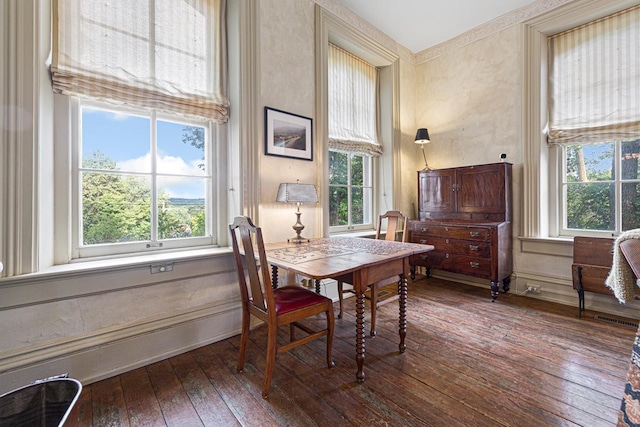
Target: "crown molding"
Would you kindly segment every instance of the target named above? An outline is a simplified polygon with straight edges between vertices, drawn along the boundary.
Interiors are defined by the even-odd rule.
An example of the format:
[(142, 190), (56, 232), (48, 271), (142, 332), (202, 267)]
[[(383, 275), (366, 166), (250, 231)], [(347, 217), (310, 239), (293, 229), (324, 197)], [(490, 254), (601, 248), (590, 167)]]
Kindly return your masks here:
[(576, 0), (539, 0), (530, 4), (514, 10), (498, 17), (490, 21), (449, 40), (417, 53), (414, 58), (416, 65), (431, 60), (448, 52), (481, 39), (490, 35), (517, 24), (539, 16), (556, 8)]

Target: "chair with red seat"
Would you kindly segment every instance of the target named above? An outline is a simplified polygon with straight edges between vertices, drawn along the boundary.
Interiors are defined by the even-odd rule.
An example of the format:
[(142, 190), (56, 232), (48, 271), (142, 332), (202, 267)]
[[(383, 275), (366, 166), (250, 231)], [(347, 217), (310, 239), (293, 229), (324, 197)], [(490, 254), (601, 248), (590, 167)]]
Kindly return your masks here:
[[(265, 374), (262, 396), (268, 398), (276, 355), (316, 339), (326, 336), (326, 358), (328, 367), (334, 366), (331, 355), (334, 326), (334, 316), (332, 300), (300, 286), (287, 286), (273, 289), (262, 236), (261, 228), (254, 225), (249, 217), (238, 216), (230, 226), (234, 255), (242, 300), (242, 328), (237, 371), (242, 372), (244, 364), (246, 347), (250, 330), (250, 315), (252, 314), (267, 324), (268, 332)], [(326, 328), (316, 331), (298, 321), (322, 313), (326, 314)], [(278, 328), (284, 325), (290, 325), (290, 341), (278, 348), (277, 341)], [(294, 333), (295, 326), (308, 334), (296, 340)]]
[[(395, 210), (391, 210), (379, 216), (376, 231), (375, 240), (381, 239), (383, 223), (386, 221), (386, 232), (384, 232), (384, 240), (390, 241), (394, 241), (398, 240), (398, 231), (403, 230), (399, 240), (405, 243), (408, 236), (408, 218), (402, 212)], [(378, 290), (393, 283), (399, 283), (400, 277), (396, 275), (371, 284), (370, 288), (371, 312), (371, 321), (370, 336), (376, 336), (376, 314), (378, 303)], [(339, 301), (339, 318), (342, 318), (343, 310), (343, 293), (354, 291), (351, 289), (344, 289), (343, 283), (352, 283), (350, 275), (337, 278), (337, 282)]]

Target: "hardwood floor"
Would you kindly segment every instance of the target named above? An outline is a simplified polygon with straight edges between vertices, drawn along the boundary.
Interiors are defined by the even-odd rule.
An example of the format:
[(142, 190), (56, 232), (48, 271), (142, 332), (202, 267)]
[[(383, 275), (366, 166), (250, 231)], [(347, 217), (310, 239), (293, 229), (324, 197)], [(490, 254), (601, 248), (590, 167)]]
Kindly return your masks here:
[(344, 319), (336, 319), (333, 356), (337, 366), (327, 370), (324, 358), (324, 339), (278, 355), (269, 400), (261, 397), (267, 331), (262, 326), (253, 331), (243, 373), (235, 373), (239, 340), (238, 336), (84, 387), (78, 404), (82, 426), (272, 426), (323, 426), (334, 427), (350, 425), (421, 426), (615, 426), (636, 328), (594, 320), (594, 312), (586, 311), (581, 319), (576, 318), (577, 308), (554, 304), (511, 294), (502, 294), (494, 304), (488, 290), (430, 278), (409, 282), (407, 350), (402, 356), (397, 351), (397, 302), (380, 306), (377, 319), (378, 336), (366, 339), (365, 382), (356, 384), (354, 298), (347, 299)]

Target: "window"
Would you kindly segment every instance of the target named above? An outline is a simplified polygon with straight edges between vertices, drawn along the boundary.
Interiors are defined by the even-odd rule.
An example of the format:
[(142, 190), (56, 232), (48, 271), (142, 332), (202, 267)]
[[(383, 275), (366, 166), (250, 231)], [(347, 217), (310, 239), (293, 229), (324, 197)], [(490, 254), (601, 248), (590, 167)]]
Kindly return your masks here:
[(558, 234), (567, 236), (589, 233), (617, 233), (640, 226), (638, 190), (638, 158), (640, 154), (640, 103), (636, 102), (640, 94), (640, 71), (636, 65), (640, 59), (640, 7), (634, 7), (552, 36), (549, 41), (549, 125), (548, 142), (558, 153), (559, 183), (557, 196), (559, 217)]
[(565, 208), (564, 215), (563, 234), (573, 234), (584, 231), (604, 231), (618, 233), (629, 229), (640, 228), (640, 178), (638, 164), (640, 153), (640, 140), (617, 142), (587, 145), (572, 144), (562, 147), (564, 169), (563, 178), (563, 204)]
[(211, 170), (211, 137), (210, 124), (204, 121), (186, 120), (151, 112), (117, 109), (104, 105), (82, 102), (80, 108), (81, 128), (76, 167), (75, 184), (79, 194), (77, 256), (82, 257), (145, 250), (149, 248), (172, 248), (213, 243), (211, 203), (215, 198)]
[(335, 151), (329, 151), (329, 204), (330, 226), (336, 230), (341, 229), (351, 229), (361, 226), (372, 224), (372, 210), (371, 210), (373, 194), (372, 183), (372, 157)]
[(372, 215), (374, 202), (373, 193), (373, 158), (383, 153), (378, 140), (377, 112), (378, 108), (377, 83), (377, 68), (335, 45), (330, 44), (328, 57), (329, 151), (329, 227), (332, 232), (373, 227)]
[(71, 131), (72, 151), (72, 257), (86, 257), (216, 245), (217, 215), (216, 172), (225, 161), (215, 155), (214, 137), (218, 125), (228, 121), (228, 104), (226, 96), (226, 67), (224, 39), (226, 1), (192, 0), (130, 2), (126, 0), (115, 0), (108, 2), (87, 2), (80, 0), (57, 0), (54, 24), (54, 42), (51, 68), (54, 92), (68, 96), (71, 120), (77, 132)]

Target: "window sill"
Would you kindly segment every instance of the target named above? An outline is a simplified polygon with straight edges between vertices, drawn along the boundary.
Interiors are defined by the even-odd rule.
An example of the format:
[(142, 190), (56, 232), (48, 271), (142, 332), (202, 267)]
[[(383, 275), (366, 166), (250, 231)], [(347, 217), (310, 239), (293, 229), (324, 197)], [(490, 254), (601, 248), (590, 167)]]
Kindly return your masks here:
[(332, 233), (331, 232), (330, 237), (356, 237), (375, 238), (376, 232), (375, 230), (365, 230), (363, 231), (354, 231), (346, 232)]
[(4, 285), (9, 283), (14, 284), (66, 277), (70, 277), (78, 275), (97, 274), (101, 273), (144, 268), (156, 266), (160, 267), (169, 265), (175, 262), (184, 262), (195, 261), (220, 256), (225, 256), (233, 252), (230, 247), (212, 248), (178, 251), (136, 256), (106, 258), (98, 259), (87, 259), (75, 260), (67, 264), (52, 266), (37, 272), (4, 278), (0, 278), (0, 284)]
[(573, 256), (573, 239), (564, 237), (563, 238), (541, 237), (523, 237), (521, 236), (517, 238), (520, 240), (521, 250), (523, 253), (527, 253), (571, 257)]

